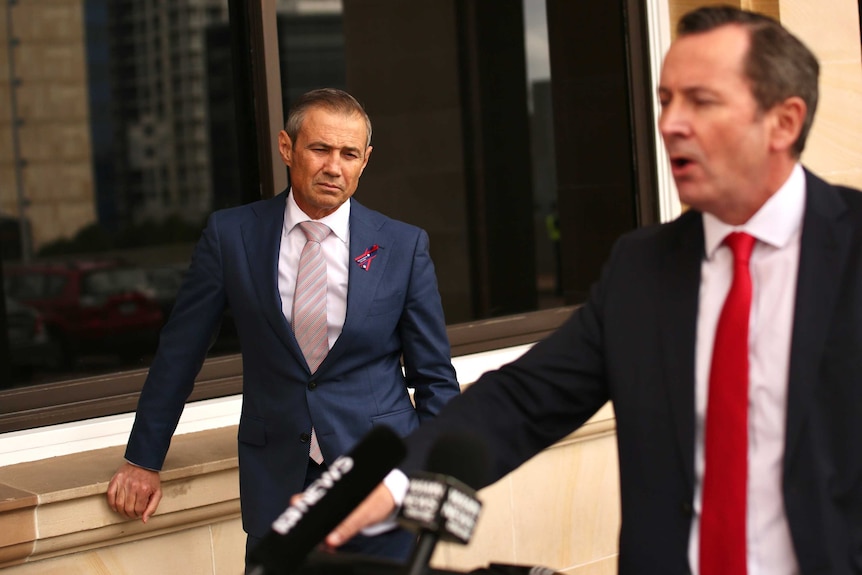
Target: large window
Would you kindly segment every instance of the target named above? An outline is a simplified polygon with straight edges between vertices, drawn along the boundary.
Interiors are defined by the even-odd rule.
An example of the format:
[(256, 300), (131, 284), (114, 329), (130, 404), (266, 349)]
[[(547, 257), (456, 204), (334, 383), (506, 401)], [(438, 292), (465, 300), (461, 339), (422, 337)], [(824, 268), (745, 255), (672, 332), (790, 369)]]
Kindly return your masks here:
[[(243, 202), (235, 177), (239, 158), (231, 143), (220, 136), (233, 117), (228, 0), (187, 0), (179, 3), (150, 0), (66, 0), (6, 2), (5, 77), (1, 79), (7, 95), (0, 121), (5, 142), (0, 157), (3, 179), (0, 207), (5, 218), (3, 278), (6, 330), (2, 342), (9, 361), (5, 386), (51, 382), (147, 366), (206, 216), (215, 208)], [(212, 351), (225, 354), (237, 350), (228, 318)]]
[(356, 196), (358, 200), (391, 216), (422, 226), (429, 232), (448, 321), (463, 322), (563, 305), (559, 241), (550, 68), (545, 0), (411, 4), (387, 2), (377, 4), (350, 0), (276, 3), (280, 83), (284, 116), (295, 98), (310, 89), (327, 86), (349, 89), (366, 104), (374, 124), (374, 153)]
[[(288, 181), (275, 149), (275, 137), (291, 102), (306, 90), (324, 85), (345, 88), (365, 104), (374, 124), (374, 153), (355, 197), (365, 205), (427, 229), (453, 344), (474, 350), (476, 339), (494, 340), (488, 346), (526, 341), (559, 323), (561, 315), (522, 315), (582, 301), (584, 278), (594, 278), (613, 235), (650, 220), (643, 165), (652, 158), (648, 149), (636, 166), (638, 123), (652, 116), (630, 104), (633, 88), (649, 93), (636, 57), (640, 22), (639, 1), (571, 3), (565, 0), (454, 0), (446, 2), (331, 0), (22, 0), (4, 3), (0, 81), (0, 249), (4, 298), (0, 298), (0, 431), (132, 409), (202, 226), (211, 211), (276, 195)], [(195, 398), (239, 393), (241, 371), (238, 342), (228, 309), (203, 370)], [(508, 315), (507, 329), (462, 330), (457, 327)], [(600, 184), (590, 154), (603, 151), (601, 168), (613, 176), (609, 185)]]

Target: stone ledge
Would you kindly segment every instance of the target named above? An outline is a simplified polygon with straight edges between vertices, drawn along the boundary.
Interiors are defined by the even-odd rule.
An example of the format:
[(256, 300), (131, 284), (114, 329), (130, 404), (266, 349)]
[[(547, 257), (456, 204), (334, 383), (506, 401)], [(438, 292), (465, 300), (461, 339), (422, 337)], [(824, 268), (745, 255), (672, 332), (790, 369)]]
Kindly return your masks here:
[[(109, 480), (123, 460), (124, 447), (118, 446), (8, 466), (0, 468), (0, 568), (43, 560), (225, 522), (239, 517), (240, 511), (237, 473), (236, 426), (222, 428), (175, 436), (162, 472), (163, 499), (156, 515), (145, 525), (138, 520), (128, 520), (113, 512), (107, 505), (105, 494)], [(613, 434), (616, 426), (610, 404), (604, 407), (580, 429), (552, 447), (552, 451)]]
[(138, 520), (128, 520), (115, 513), (108, 507), (105, 497), (108, 482), (123, 460), (124, 447), (119, 446), (8, 466), (0, 469), (0, 568), (8, 566), (164, 534), (238, 517), (240, 512), (237, 479), (236, 430), (234, 426), (174, 437), (162, 474), (163, 499), (156, 514), (146, 526)]

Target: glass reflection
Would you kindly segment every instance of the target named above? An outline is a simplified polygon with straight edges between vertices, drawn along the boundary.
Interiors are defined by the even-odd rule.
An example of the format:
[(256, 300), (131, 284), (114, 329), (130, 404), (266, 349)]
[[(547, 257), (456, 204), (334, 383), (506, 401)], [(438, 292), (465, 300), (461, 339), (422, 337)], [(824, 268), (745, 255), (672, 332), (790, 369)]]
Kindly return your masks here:
[[(0, 255), (2, 259), (6, 329), (0, 329), (0, 344), (9, 352), (11, 379), (0, 380), (0, 386), (47, 382), (147, 366), (155, 349), (157, 329), (169, 317), (176, 293), (207, 214), (242, 202), (232, 60), (228, 0), (70, 0), (59, 3), (6, 3), (0, 28), (0, 121)], [(463, 156), (457, 161), (423, 153), (401, 162), (400, 151), (424, 150), (460, 113), (449, 113), (460, 103), (466, 123), (444, 133), (464, 137), (466, 125), (496, 111), (489, 101), (469, 110), (455, 86), (441, 86), (426, 97), (443, 101), (455, 92), (455, 101), (427, 103), (418, 96), (416, 110), (389, 109), (411, 103), (410, 88), (399, 81), (393, 97), (386, 70), (356, 66), (352, 74), (381, 74), (381, 78), (354, 77), (377, 107), (371, 115), (381, 122), (380, 146), (360, 202), (430, 230), (448, 319), (455, 322), (499, 315), (512, 306), (475, 306), (476, 297), (498, 279), (465, 280), (465, 270), (477, 268), (479, 255), (506, 271), (505, 244), (488, 235), (487, 251), (472, 253), (468, 229), (454, 229), (452, 221), (475, 227), (463, 206), (468, 198), (456, 188), (477, 169), (475, 151), (453, 145)], [(515, 190), (491, 189), (494, 195), (512, 193), (532, 203), (532, 246), (535, 262), (517, 262), (514, 271), (535, 269), (539, 309), (559, 305), (558, 226), (555, 218), (556, 180), (545, 0), (522, 0), (528, 98), (523, 112), (529, 125), (530, 183)], [(341, 0), (276, 0), (282, 102), (285, 112), (296, 95), (321, 85), (348, 89), (344, 6)], [(399, 34), (380, 34), (380, 19), (353, 18), (354, 50), (375, 38), (395, 57)], [(409, 46), (441, 61), (428, 66), (428, 75), (457, 71), (468, 55), (426, 44)], [(237, 353), (236, 334), (228, 311), (210, 354)], [(432, 189), (436, 200), (398, 193), (401, 180)], [(495, 142), (494, 129), (509, 130), (512, 120), (486, 122), (488, 142)], [(482, 19), (499, 18), (498, 9), (482, 9)], [(426, 37), (455, 42), (435, 29)], [(398, 8), (424, 14), (418, 5)]]
[(559, 218), (556, 201), (557, 193), (550, 64), (546, 9), (546, 0), (523, 0), (525, 32), (525, 45), (527, 69), (533, 185), (534, 226), (535, 233), (537, 286), (539, 298), (539, 308), (549, 308), (563, 305)]
[[(234, 134), (228, 0), (71, 0), (61, 3), (5, 3), (2, 45), (4, 66), (0, 76), (0, 233), (6, 313), (3, 342), (10, 355), (8, 374), (0, 386), (53, 381), (148, 365), (205, 219), (213, 209), (240, 203), (240, 192), (230, 176), (236, 173), (237, 154), (220, 154), (227, 142), (219, 141), (222, 127)], [(211, 353), (238, 352), (228, 321)]]

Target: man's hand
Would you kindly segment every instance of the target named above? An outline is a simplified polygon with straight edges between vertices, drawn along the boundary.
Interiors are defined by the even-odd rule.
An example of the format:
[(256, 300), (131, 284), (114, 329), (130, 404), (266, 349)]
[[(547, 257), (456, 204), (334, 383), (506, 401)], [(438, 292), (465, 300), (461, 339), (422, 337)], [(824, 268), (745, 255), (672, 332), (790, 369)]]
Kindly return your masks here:
[(107, 498), (109, 506), (115, 511), (129, 518), (141, 517), (145, 524), (156, 510), (162, 497), (159, 472), (142, 468), (125, 462), (118, 470), (110, 481), (107, 491)]
[(356, 509), (326, 537), (325, 543), (332, 547), (338, 547), (350, 539), (364, 528), (388, 518), (396, 508), (395, 500), (387, 487), (381, 482)]

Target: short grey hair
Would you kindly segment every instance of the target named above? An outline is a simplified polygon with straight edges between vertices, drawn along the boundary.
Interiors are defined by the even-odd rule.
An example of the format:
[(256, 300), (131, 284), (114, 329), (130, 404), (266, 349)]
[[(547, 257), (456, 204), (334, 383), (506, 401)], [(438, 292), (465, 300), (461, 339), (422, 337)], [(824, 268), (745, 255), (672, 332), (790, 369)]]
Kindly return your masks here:
[(366, 148), (371, 145), (372, 127), (370, 119), (363, 106), (351, 95), (343, 90), (331, 88), (323, 88), (310, 91), (299, 97), (291, 106), (285, 125), (285, 130), (292, 142), (296, 142), (303, 122), (308, 111), (315, 108), (322, 108), (332, 112), (348, 115), (358, 114), (364, 119), (367, 132)]

